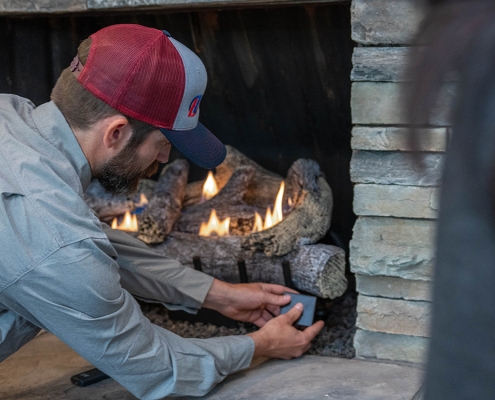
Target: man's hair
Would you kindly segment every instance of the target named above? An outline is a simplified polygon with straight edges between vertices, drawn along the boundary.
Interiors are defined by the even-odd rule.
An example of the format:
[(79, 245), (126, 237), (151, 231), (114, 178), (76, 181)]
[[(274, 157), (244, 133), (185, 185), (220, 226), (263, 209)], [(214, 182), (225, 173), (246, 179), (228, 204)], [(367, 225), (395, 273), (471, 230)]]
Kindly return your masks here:
[[(55, 103), (71, 126), (83, 130), (89, 130), (95, 123), (104, 118), (123, 113), (121, 113), (98, 98), (88, 91), (79, 83), (69, 67), (63, 70), (51, 93), (51, 100)], [(128, 120), (133, 132), (131, 139), (128, 146), (136, 148), (147, 137), (149, 133), (157, 128), (147, 123), (125, 116)], [(92, 39), (88, 38), (81, 43), (78, 49), (78, 55), (80, 62), (84, 65), (87, 59), (91, 45)]]

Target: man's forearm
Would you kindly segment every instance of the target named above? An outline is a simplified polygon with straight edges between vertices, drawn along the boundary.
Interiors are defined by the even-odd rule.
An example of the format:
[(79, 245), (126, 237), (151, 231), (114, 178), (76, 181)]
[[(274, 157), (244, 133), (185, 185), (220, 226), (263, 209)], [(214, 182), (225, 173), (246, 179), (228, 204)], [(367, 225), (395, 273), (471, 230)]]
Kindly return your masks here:
[(226, 282), (217, 279), (213, 279), (213, 281), (203, 303), (203, 307), (212, 309), (220, 312), (232, 301), (234, 294), (235, 290), (232, 285)]
[(183, 309), (190, 312), (194, 312), (201, 307), (210, 289), (214, 278), (188, 267), (184, 266), (177, 261), (163, 256), (149, 249), (147, 245), (124, 232), (111, 229), (104, 223), (104, 230), (118, 254), (117, 262), (121, 268), (120, 273), (122, 286), (134, 295), (143, 299), (164, 303), (169, 309)]

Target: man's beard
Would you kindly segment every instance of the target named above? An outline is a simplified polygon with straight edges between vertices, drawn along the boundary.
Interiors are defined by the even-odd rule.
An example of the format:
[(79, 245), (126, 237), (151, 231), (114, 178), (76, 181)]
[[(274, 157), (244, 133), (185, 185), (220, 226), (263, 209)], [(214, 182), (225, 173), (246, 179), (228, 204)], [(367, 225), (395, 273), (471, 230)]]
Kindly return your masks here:
[(157, 172), (159, 163), (155, 160), (152, 164), (143, 170), (137, 163), (137, 150), (135, 146), (126, 146), (123, 150), (110, 160), (95, 174), (103, 188), (115, 196), (122, 195), (128, 196), (136, 191), (142, 178), (146, 178), (151, 176)]

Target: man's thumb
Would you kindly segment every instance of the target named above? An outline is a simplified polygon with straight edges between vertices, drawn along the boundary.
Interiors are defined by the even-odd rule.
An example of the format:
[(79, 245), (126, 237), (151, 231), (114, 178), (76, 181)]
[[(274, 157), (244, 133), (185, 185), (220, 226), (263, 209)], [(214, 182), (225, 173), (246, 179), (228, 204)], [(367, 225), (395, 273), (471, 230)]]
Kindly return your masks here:
[(289, 303), (291, 299), (292, 298), (288, 295), (283, 295), (268, 293), (266, 293), (265, 302), (267, 304), (271, 304), (277, 306), (283, 306)]
[(300, 317), (303, 311), (303, 307), (304, 308), (302, 303), (297, 303), (294, 307), (289, 310), (286, 314), (288, 318), (291, 325), (295, 323)]

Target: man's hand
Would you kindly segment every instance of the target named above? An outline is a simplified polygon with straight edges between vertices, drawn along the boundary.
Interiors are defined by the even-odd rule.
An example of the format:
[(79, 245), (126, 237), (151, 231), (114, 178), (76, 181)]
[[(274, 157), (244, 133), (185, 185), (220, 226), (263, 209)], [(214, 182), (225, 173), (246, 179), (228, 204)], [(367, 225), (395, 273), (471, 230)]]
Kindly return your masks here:
[(290, 297), (282, 294), (286, 291), (295, 292), (295, 291), (279, 285), (261, 283), (239, 284), (231, 284), (215, 279), (209, 291), (203, 304), (204, 307), (216, 310), (226, 316), (239, 321), (250, 322), (260, 327), (264, 325), (275, 316), (280, 315), (280, 306), (287, 305), (290, 301)]
[(324, 325), (323, 321), (319, 321), (302, 331), (295, 328), (291, 325), (301, 316), (303, 309), (302, 303), (298, 303), (285, 314), (279, 316), (269, 321), (258, 331), (248, 334), (255, 341), (255, 350), (253, 359), (258, 357), (289, 359), (300, 356), (310, 349), (311, 345), (311, 340), (317, 335)]

